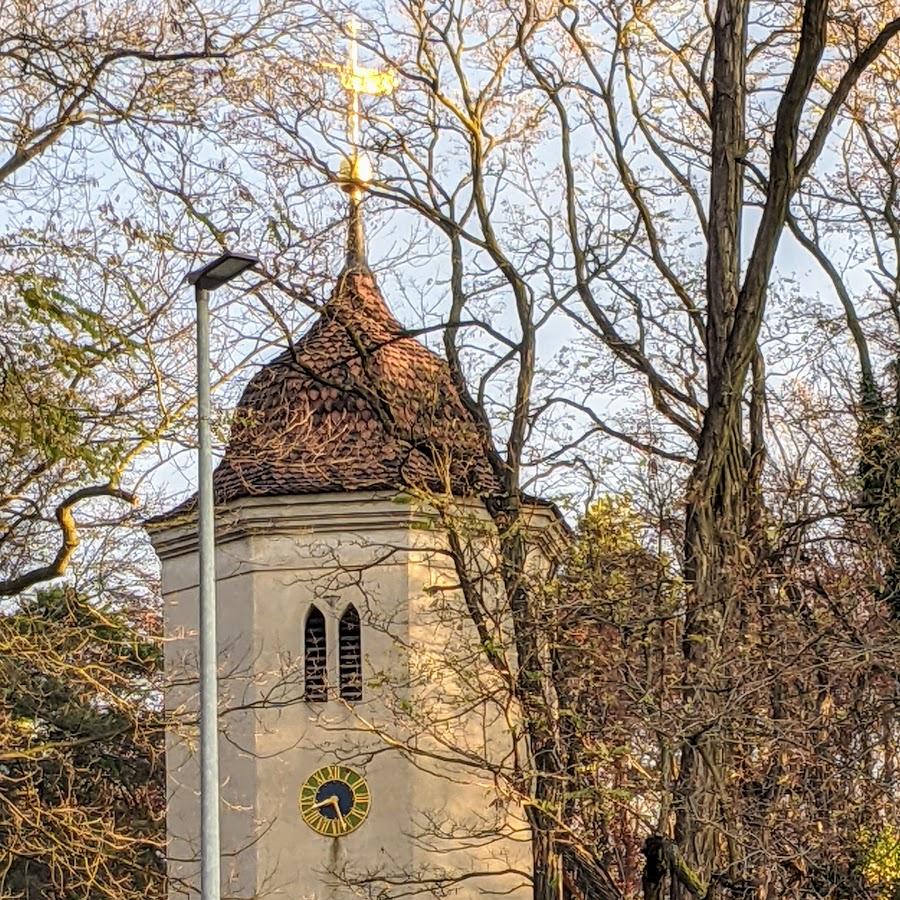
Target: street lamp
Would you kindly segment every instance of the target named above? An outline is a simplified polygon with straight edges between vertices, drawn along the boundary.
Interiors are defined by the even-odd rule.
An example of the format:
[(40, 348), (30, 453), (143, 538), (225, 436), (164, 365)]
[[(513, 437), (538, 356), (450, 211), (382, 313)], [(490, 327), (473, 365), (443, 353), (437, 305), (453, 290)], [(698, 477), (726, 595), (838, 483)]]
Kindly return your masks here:
[(201, 815), (201, 900), (220, 900), (219, 775), (218, 766), (217, 681), (217, 650), (214, 521), (214, 506), (210, 425), (210, 375), (209, 292), (220, 287), (258, 264), (257, 258), (241, 254), (226, 253), (201, 268), (189, 273), (186, 280), (194, 285), (197, 310), (197, 388), (198, 423), (199, 590)]

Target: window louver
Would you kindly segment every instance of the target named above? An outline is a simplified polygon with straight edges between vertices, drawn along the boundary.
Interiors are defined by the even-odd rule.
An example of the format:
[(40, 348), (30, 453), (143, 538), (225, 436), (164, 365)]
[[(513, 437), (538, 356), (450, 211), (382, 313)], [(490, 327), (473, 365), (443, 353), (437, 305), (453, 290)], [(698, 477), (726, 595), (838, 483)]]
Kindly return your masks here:
[(357, 701), (362, 699), (362, 667), (360, 619), (357, 610), (351, 604), (344, 613), (339, 624), (339, 674), (340, 698), (349, 701)]
[(307, 616), (304, 633), (304, 675), (305, 699), (310, 702), (322, 702), (327, 700), (327, 653), (325, 619), (320, 610), (313, 605)]

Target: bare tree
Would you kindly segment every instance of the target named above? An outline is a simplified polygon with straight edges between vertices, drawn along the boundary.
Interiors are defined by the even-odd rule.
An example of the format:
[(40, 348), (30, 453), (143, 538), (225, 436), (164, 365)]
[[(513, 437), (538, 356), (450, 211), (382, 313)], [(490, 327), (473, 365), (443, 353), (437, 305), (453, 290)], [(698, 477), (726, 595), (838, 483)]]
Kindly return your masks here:
[[(891, 117), (898, 23), (893, 3), (721, 1), (711, 6), (613, 2), (437, 5), (416, 1), (374, 7), (362, 33), (365, 52), (395, 68), (399, 90), (367, 113), (366, 142), (381, 168), (365, 206), (393, 213), (394, 234), (369, 230), (388, 284), (404, 286), (426, 341), (437, 331), (455, 389), (479, 430), (495, 488), (485, 500), (499, 564), (488, 573), (478, 568), (467, 521), (439, 490), (427, 489), (449, 535), (447, 548), (482, 661), (501, 680), (527, 737), (528, 757), (506, 780), (530, 816), (536, 897), (559, 896), (576, 853), (582, 874), (565, 888), (660, 897), (862, 893), (859, 830), (886, 826), (897, 728), (890, 707), (896, 640), (882, 604), (893, 597), (896, 562), (893, 444), (896, 343), (883, 329), (896, 327), (895, 123)], [(39, 81), (39, 120), (24, 99), (7, 116), (23, 134), (8, 159), (31, 155), (14, 177), (84, 133), (129, 135), (110, 147), (136, 203), (108, 213), (122, 245), (162, 247), (173, 261), (194, 244), (244, 243), (266, 259), (266, 311), (289, 336), (323, 300), (347, 214), (334, 186), (345, 154), (335, 53), (349, 8), (309, 6), (317, 39), (263, 17), (267, 54), (240, 53), (214, 26), (195, 37), (200, 69), (165, 57), (181, 39), (173, 21), (135, 55), (98, 57), (76, 76)], [(529, 569), (525, 511), (534, 492), (550, 492), (581, 514), (599, 494), (627, 491), (641, 523), (621, 553), (588, 574), (568, 555), (551, 592)], [(14, 503), (9, 533), (33, 541), (74, 490), (111, 485), (161, 437), (179, 439), (176, 421), (190, 405), (178, 370), (150, 355), (129, 408), (145, 430), (144, 398), (154, 396), (154, 424), (136, 441), (98, 431), (97, 445), (126, 447), (102, 475)], [(37, 305), (47, 335), (61, 300), (29, 264), (7, 283), (18, 310)], [(255, 352), (263, 319), (225, 309), (218, 324), (230, 335), (229, 362)], [(801, 251), (812, 255), (839, 307), (814, 309), (806, 284), (794, 288)], [(81, 330), (116, 321), (118, 347), (151, 341), (144, 330), (92, 302)], [(513, 630), (494, 641), (483, 601), (497, 590)], [(142, 90), (110, 102), (106, 77), (124, 70)], [(823, 810), (866, 808), (870, 818), (825, 827)], [(136, 305), (142, 317), (176, 340), (179, 322)], [(174, 123), (153, 103), (163, 88), (188, 115)], [(36, 574), (58, 574), (62, 542), (49, 544)], [(602, 567), (627, 571), (631, 595), (612, 590)], [(59, 420), (29, 419), (34, 433), (68, 434)], [(610, 760), (604, 734), (627, 735), (627, 751)], [(55, 380), (54, 408), (72, 405), (70, 381)], [(192, 89), (205, 80), (220, 106), (199, 107)], [(581, 553), (602, 540), (588, 514)], [(13, 585), (31, 570), (16, 562), (3, 574)], [(597, 694), (606, 698), (596, 722), (586, 714)], [(628, 792), (618, 819), (604, 807)], [(23, 327), (19, 366), (33, 334)], [(789, 810), (797, 821), (776, 834)], [(879, 721), (877, 740), (861, 736)]]
[[(236, 57), (266, 45), (282, 8), (267, 2), (252, 14), (220, 5), (213, 11), (193, 3), (163, 7), (123, 4), (107, 9), (89, 1), (48, 4), (16, 1), (0, 11), (0, 188), (4, 209), (0, 247), (0, 287), (5, 339), (0, 355), (2, 485), (0, 492), (1, 595), (14, 595), (66, 573), (80, 540), (77, 520), (85, 506), (92, 508), (93, 524), (116, 521), (137, 498), (122, 482), (133, 461), (165, 435), (191, 410), (181, 345), (190, 332), (178, 318), (178, 270), (189, 266), (195, 249), (168, 234), (164, 208), (132, 180), (127, 161), (135, 149), (134, 131), (177, 145), (200, 124), (221, 80)], [(157, 223), (145, 230), (128, 212), (137, 206)], [(119, 501), (102, 506), (98, 497)]]
[[(775, 508), (766, 501), (767, 388), (761, 339), (779, 242), (788, 229), (791, 207), (809, 194), (818, 162), (861, 79), (892, 45), (900, 20), (846, 7), (834, 13), (824, 1), (765, 8), (744, 1), (719, 3), (711, 14), (609, 4), (438, 9), (422, 4), (403, 5), (405, 30), (393, 30), (388, 18), (374, 21), (369, 49), (392, 61), (408, 89), (399, 91), (395, 117), (372, 122), (370, 147), (386, 162), (374, 196), (406, 206), (426, 218), (445, 239), (451, 302), (444, 343), (458, 387), (489, 438), (491, 459), (504, 491), (489, 505), (500, 535), (501, 573), (515, 625), (520, 699), (537, 769), (535, 791), (539, 810), (562, 808), (559, 774), (564, 769), (558, 729), (544, 713), (552, 676), (542, 661), (535, 601), (523, 573), (523, 548), (518, 518), (527, 464), (541, 465), (525, 449), (539, 434), (540, 416), (561, 406), (579, 413), (586, 426), (569, 450), (592, 434), (620, 440), (639, 453), (682, 464), (684, 531), (672, 530), (685, 583), (680, 690), (694, 720), (680, 729), (671, 788), (671, 838), (677, 854), (660, 857), (661, 877), (679, 868), (672, 895), (703, 895), (743, 880), (746, 856), (726, 833), (734, 808), (722, 789), (735, 762), (729, 755), (741, 719), (723, 702), (738, 673), (730, 650), (736, 626), (758, 621), (769, 593), (789, 583), (777, 561), (783, 550), (767, 538)], [(565, 395), (534, 400), (538, 336), (561, 314), (604, 350), (582, 402)], [(611, 425), (597, 409), (599, 388), (616, 382), (619, 371), (652, 406), (641, 433)], [(550, 897), (559, 878), (551, 821), (534, 814), (536, 893)], [(274, 132), (309, 164), (331, 177), (318, 146), (328, 133), (273, 118)], [(479, 331), (498, 348), (472, 379), (460, 355), (460, 338)], [(478, 313), (478, 298), (490, 292), (500, 305), (503, 328)], [(662, 218), (675, 197), (695, 220), (691, 225)], [(823, 61), (834, 73), (828, 81), (816, 77)], [(856, 30), (852, 51), (845, 42), (847, 22)], [(594, 146), (607, 156), (602, 166), (595, 161)]]

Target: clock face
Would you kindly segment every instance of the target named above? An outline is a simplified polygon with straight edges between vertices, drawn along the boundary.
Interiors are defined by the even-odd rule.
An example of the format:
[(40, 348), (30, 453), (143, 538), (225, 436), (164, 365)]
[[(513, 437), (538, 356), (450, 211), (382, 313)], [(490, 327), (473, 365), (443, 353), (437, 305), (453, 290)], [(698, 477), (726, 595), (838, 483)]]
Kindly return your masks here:
[(344, 766), (330, 765), (319, 769), (309, 776), (300, 789), (299, 806), (303, 820), (314, 830), (323, 835), (336, 837), (350, 833), (360, 826), (368, 815), (370, 803), (370, 795), (368, 785), (360, 774)]

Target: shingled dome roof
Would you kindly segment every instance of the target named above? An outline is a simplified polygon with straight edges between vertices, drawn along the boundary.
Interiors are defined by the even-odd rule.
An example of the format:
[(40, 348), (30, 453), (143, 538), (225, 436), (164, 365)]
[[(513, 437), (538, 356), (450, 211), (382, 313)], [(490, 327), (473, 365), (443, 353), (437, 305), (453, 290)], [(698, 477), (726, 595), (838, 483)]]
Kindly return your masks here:
[(242, 497), (408, 488), (432, 491), (449, 491), (458, 495), (482, 495), (496, 489), (477, 426), (459, 398), (446, 363), (407, 334), (385, 304), (372, 274), (366, 269), (344, 271), (317, 321), (292, 347), (265, 364), (249, 383), (237, 407), (226, 454), (214, 474), (215, 500), (219, 504)]
[[(381, 490), (416, 490), (482, 497), (499, 489), (485, 455), (485, 444), (473, 417), (465, 408), (454, 385), (446, 362), (409, 336), (389, 310), (368, 267), (347, 267), (314, 325), (289, 348), (261, 367), (249, 382), (235, 411), (229, 443), (213, 478), (216, 504), (252, 497)], [(193, 499), (160, 518), (167, 519), (194, 506)]]

